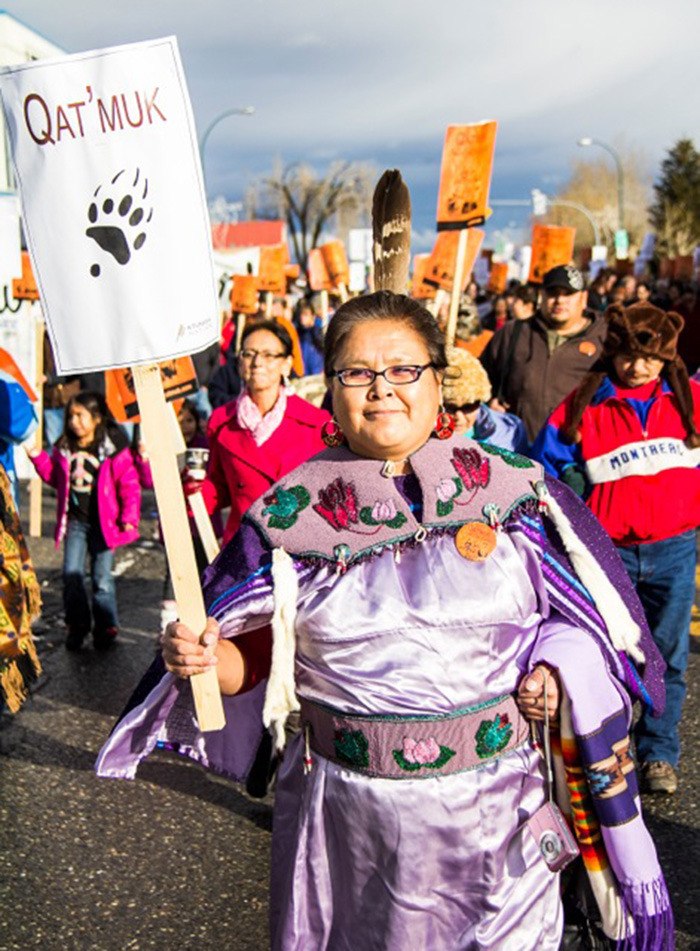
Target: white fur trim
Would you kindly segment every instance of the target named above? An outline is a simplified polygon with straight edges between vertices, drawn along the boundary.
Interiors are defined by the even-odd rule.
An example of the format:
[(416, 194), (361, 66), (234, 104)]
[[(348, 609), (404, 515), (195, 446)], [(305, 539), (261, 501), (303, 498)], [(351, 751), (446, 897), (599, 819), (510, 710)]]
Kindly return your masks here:
[(616, 650), (623, 651), (640, 663), (644, 663), (645, 657), (638, 645), (641, 637), (641, 630), (631, 616), (622, 598), (598, 563), (575, 533), (567, 517), (555, 499), (546, 489), (538, 491), (538, 495), (546, 504), (546, 509), (559, 534), (579, 578), (589, 591), (606, 626), (612, 643)]
[(295, 690), (294, 662), (296, 645), (295, 633), (296, 606), (298, 594), (298, 578), (291, 558), (284, 548), (273, 549), (272, 558), (273, 600), (274, 610), (272, 621), (272, 660), (263, 709), (263, 724), (272, 731), (277, 750), (281, 751), (285, 744), (285, 724), (289, 713), (300, 709)]

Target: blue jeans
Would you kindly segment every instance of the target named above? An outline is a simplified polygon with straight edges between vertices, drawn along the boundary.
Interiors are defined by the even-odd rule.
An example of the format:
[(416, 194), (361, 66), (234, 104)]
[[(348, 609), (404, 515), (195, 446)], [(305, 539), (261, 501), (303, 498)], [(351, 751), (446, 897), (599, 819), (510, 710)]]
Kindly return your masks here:
[(661, 717), (656, 718), (644, 711), (635, 731), (638, 756), (641, 763), (662, 759), (676, 767), (680, 757), (679, 726), (686, 689), (685, 676), (688, 661), (690, 617), (695, 594), (696, 536), (693, 530), (662, 541), (618, 548), (619, 553), (641, 600), (653, 638), (662, 655), (667, 667), (664, 677), (666, 692), (666, 707)]
[[(109, 628), (118, 628), (115, 586), (112, 570), (114, 552), (106, 546), (100, 526), (69, 519), (64, 544), (63, 585), (63, 597), (66, 622), (70, 630), (78, 634), (88, 634), (91, 628), (96, 632), (103, 632)], [(92, 579), (92, 607), (88, 600), (85, 582), (85, 564), (87, 554), (90, 559), (90, 571)]]

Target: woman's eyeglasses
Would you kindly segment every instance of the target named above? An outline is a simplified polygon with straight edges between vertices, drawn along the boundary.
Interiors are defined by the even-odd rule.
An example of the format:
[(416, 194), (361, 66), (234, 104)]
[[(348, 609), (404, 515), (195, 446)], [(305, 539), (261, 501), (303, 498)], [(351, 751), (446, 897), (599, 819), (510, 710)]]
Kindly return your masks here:
[(367, 368), (348, 368), (335, 371), (332, 376), (338, 379), (341, 385), (345, 387), (362, 387), (372, 385), (378, 377), (382, 377), (391, 385), (405, 385), (417, 382), (420, 377), (425, 370), (434, 366), (432, 362), (424, 365), (400, 365), (388, 367), (382, 371), (377, 371)]
[(240, 351), (239, 356), (243, 361), (253, 363), (257, 357), (261, 363), (270, 363), (275, 360), (285, 358), (285, 353), (275, 353), (268, 351), (259, 351), (248, 349)]

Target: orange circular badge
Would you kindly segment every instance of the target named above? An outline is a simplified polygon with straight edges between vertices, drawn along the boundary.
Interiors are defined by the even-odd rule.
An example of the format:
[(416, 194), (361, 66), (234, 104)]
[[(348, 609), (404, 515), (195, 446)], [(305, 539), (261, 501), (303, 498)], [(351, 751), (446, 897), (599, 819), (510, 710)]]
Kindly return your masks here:
[(596, 352), (596, 346), (593, 342), (589, 341), (582, 341), (579, 345), (579, 351), (583, 354), (587, 356), (594, 356)]
[(467, 560), (474, 561), (484, 561), (496, 547), (497, 539), (495, 530), (483, 522), (474, 521), (462, 525), (455, 536), (455, 545), (460, 555)]

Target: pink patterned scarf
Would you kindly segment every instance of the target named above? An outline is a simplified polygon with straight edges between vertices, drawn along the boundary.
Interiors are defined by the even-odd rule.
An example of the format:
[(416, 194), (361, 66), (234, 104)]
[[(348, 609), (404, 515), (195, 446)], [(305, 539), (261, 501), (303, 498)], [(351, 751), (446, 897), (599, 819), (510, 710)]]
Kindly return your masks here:
[(236, 408), (238, 424), (243, 428), (249, 430), (257, 446), (264, 444), (272, 435), (280, 425), (286, 412), (287, 402), (287, 387), (281, 387), (277, 401), (271, 410), (263, 416), (259, 409), (245, 388), (238, 399)]

